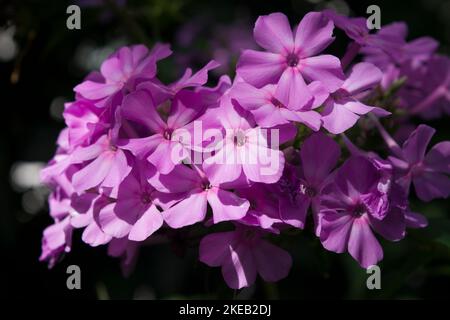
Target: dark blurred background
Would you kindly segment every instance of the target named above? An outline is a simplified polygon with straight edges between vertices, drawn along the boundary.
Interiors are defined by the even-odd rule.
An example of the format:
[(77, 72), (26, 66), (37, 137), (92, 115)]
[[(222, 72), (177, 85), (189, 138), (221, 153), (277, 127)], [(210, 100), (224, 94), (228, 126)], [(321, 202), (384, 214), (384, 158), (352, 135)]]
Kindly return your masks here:
[[(17, 298), (87, 298), (96, 299), (223, 298), (422, 298), (450, 297), (450, 255), (449, 202), (444, 200), (423, 204), (413, 200), (412, 209), (424, 213), (430, 220), (430, 229), (413, 232), (404, 240), (398, 243), (383, 242), (386, 257), (382, 263), (382, 291), (366, 290), (366, 273), (346, 254), (338, 255), (325, 251), (318, 240), (306, 232), (295, 233), (280, 241), (293, 254), (294, 264), (289, 277), (274, 285), (258, 281), (254, 287), (236, 293), (226, 287), (218, 268), (211, 269), (198, 262), (196, 246), (185, 248), (182, 254), (171, 245), (164, 244), (143, 248), (134, 273), (128, 278), (123, 277), (117, 260), (107, 256), (105, 248), (92, 248), (81, 242), (79, 233), (75, 233), (72, 252), (51, 271), (39, 260), (42, 230), (51, 223), (46, 204), (47, 190), (39, 184), (39, 171), (54, 153), (57, 135), (64, 125), (62, 117), (63, 103), (74, 98), (72, 89), (89, 71), (97, 69), (103, 59), (119, 46), (137, 43), (151, 45), (157, 41), (171, 42), (175, 54), (160, 65), (160, 79), (170, 81), (181, 75), (186, 66), (199, 67), (213, 57), (224, 65), (214, 76), (231, 71), (241, 48), (251, 48), (255, 46), (251, 37), (252, 27), (257, 16), (277, 11), (286, 13), (293, 24), (298, 22), (306, 12), (331, 7), (345, 14), (365, 16), (367, 5), (376, 4), (381, 8), (382, 24), (403, 20), (409, 25), (409, 39), (429, 34), (441, 42), (440, 52), (448, 54), (450, 50), (450, 0), (381, 1), (365, 0), (355, 1), (331, 0), (278, 1), (188, 0), (82, 0), (64, 1), (0, 0), (0, 88), (2, 119), (0, 141), (0, 240), (1, 258), (0, 289), (2, 296)], [(72, 264), (80, 265), (82, 273), (82, 289), (70, 291), (66, 287), (66, 267)], [(66, 9), (71, 3), (81, 6), (81, 30), (67, 30), (66, 25)], [(432, 142), (449, 139), (448, 118), (427, 123), (439, 130)], [(345, 42), (338, 42), (332, 48), (342, 54)]]

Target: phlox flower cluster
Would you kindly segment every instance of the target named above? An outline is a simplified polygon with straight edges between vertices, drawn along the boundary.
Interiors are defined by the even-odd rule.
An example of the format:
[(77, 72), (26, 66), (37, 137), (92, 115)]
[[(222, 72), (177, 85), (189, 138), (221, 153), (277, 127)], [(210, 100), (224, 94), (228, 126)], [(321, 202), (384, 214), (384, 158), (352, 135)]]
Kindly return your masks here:
[[(199, 260), (210, 267), (220, 267), (227, 286), (237, 289), (252, 285), (259, 274), (264, 281), (275, 282), (287, 276), (293, 263), (289, 252), (274, 242), (292, 228), (313, 233), (327, 251), (350, 254), (363, 269), (376, 264), (384, 258), (379, 238), (397, 242), (406, 236), (409, 228), (427, 227), (426, 217), (410, 209), (408, 198), (414, 193), (423, 202), (450, 195), (450, 140), (428, 147), (435, 130), (427, 125), (418, 125), (401, 144), (392, 138), (382, 125), (383, 119), (400, 115), (404, 124), (411, 116), (436, 117), (449, 112), (449, 58), (436, 54), (437, 42), (427, 37), (406, 41), (406, 24), (394, 23), (374, 32), (368, 30), (364, 18), (348, 18), (331, 11), (307, 13), (294, 28), (282, 12), (258, 17), (254, 27), (254, 39), (260, 50), (243, 50), (236, 67), (236, 75), (232, 81), (227, 75), (221, 76), (215, 86), (207, 86), (209, 71), (219, 66), (213, 60), (196, 72), (188, 68), (177, 81), (167, 84), (158, 79), (157, 63), (172, 54), (168, 45), (158, 43), (150, 50), (143, 45), (123, 47), (106, 59), (98, 72), (93, 72), (74, 88), (75, 100), (65, 105), (64, 116), (66, 126), (59, 135), (56, 154), (41, 174), (43, 181), (52, 189), (48, 202), (53, 223), (43, 233), (41, 260), (52, 266), (71, 250), (73, 232), (80, 232), (83, 242), (93, 247), (107, 245), (109, 255), (120, 258), (125, 273), (131, 272), (136, 262), (139, 249), (162, 239), (169, 241), (189, 240), (190, 234), (199, 239)], [(346, 131), (359, 132), (358, 120), (364, 117), (387, 143), (380, 154), (352, 141)], [(346, 53), (340, 58), (327, 52), (336, 28), (350, 41)]]

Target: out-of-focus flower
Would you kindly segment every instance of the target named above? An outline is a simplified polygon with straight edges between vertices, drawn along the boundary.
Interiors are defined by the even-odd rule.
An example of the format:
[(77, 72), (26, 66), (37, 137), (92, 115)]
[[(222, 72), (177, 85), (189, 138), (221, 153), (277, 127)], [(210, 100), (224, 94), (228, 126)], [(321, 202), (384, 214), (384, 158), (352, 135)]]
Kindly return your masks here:
[(289, 254), (284, 250), (275, 246), (261, 238), (262, 235), (260, 231), (246, 227), (238, 227), (235, 231), (219, 233), (214, 233), (203, 238), (200, 244), (200, 260), (210, 266), (215, 267), (221, 266), (224, 279), (230, 288), (239, 289), (252, 285), (255, 281), (258, 273), (265, 281), (272, 282), (277, 281), (287, 276), (292, 264), (292, 260)]

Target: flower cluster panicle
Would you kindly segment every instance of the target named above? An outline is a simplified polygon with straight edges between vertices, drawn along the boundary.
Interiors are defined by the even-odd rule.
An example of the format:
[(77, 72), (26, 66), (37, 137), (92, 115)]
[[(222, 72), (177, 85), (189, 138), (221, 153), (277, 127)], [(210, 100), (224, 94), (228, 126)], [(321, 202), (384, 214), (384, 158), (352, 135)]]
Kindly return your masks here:
[[(41, 260), (52, 266), (71, 248), (73, 231), (82, 228), (82, 240), (91, 246), (108, 245), (108, 254), (121, 258), (124, 273), (131, 272), (135, 264), (139, 247), (150, 244), (159, 237), (171, 241), (180, 228), (202, 224), (203, 236), (199, 244), (199, 259), (208, 266), (219, 267), (228, 286), (237, 289), (252, 285), (258, 274), (266, 281), (275, 282), (287, 276), (292, 266), (291, 256), (286, 250), (271, 243), (271, 239), (281, 235), (289, 228), (308, 229), (307, 220), (311, 219), (313, 230), (325, 249), (339, 253), (347, 252), (364, 268), (377, 264), (384, 256), (378, 237), (397, 242), (405, 237), (408, 228), (421, 228), (427, 225), (426, 217), (411, 210), (408, 201), (412, 184), (418, 199), (426, 201), (450, 195), (450, 141), (440, 142), (427, 151), (427, 147), (435, 130), (427, 125), (419, 125), (401, 145), (382, 126), (380, 118), (401, 116), (403, 123), (416, 114), (424, 118), (440, 116), (450, 111), (450, 73), (449, 58), (436, 54), (437, 42), (428, 37), (406, 41), (406, 25), (402, 23), (391, 24), (374, 33), (367, 29), (364, 18), (349, 18), (330, 11), (307, 13), (293, 30), (285, 14), (275, 13), (258, 17), (254, 29), (254, 39), (262, 50), (244, 50), (238, 60), (234, 81), (224, 74), (214, 88), (206, 86), (209, 71), (218, 67), (214, 60), (195, 72), (188, 68), (178, 81), (167, 84), (158, 79), (157, 62), (172, 54), (168, 45), (157, 44), (150, 50), (142, 45), (121, 48), (102, 63), (100, 71), (89, 74), (83, 82), (75, 87), (75, 101), (65, 104), (64, 117), (66, 126), (58, 137), (56, 154), (41, 174), (42, 179), (52, 190), (49, 200), (50, 214), (55, 222), (44, 230)], [(365, 116), (386, 142), (385, 154), (364, 150), (362, 144), (355, 145), (344, 132), (352, 128), (358, 129), (358, 120)], [(334, 40), (333, 32), (335, 27), (343, 30), (351, 42), (342, 59), (324, 52)], [(349, 152), (340, 152), (343, 144)], [(217, 231), (219, 223), (225, 228)]]

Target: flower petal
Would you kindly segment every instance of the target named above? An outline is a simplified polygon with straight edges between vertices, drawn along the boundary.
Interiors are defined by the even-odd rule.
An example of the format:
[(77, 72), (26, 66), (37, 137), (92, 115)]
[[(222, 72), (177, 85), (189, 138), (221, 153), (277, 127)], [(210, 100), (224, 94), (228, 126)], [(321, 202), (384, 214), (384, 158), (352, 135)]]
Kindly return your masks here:
[(163, 212), (163, 217), (165, 222), (171, 227), (175, 229), (194, 224), (201, 221), (205, 218), (206, 214), (207, 204), (207, 197), (206, 193), (201, 190), (197, 190), (192, 193), (185, 199), (179, 202), (172, 207)]
[(244, 287), (248, 287), (254, 283), (256, 279), (257, 272), (255, 264), (252, 253), (244, 244), (237, 244), (239, 245), (230, 247), (231, 253), (231, 257), (222, 266), (222, 274), (228, 286), (233, 289), (240, 289)]
[[(312, 186), (319, 186), (327, 177), (335, 166), (340, 157), (340, 147), (334, 140), (322, 133), (318, 132), (313, 134), (305, 140), (300, 149), (301, 164), (305, 178)], [(320, 162), (316, 160), (320, 158)]]
[(288, 252), (266, 241), (262, 240), (258, 245), (258, 247), (253, 250), (253, 255), (255, 259), (256, 268), (258, 272), (265, 281), (270, 282), (275, 282), (287, 277), (292, 266), (292, 258)]
[(293, 36), (288, 19), (283, 13), (273, 13), (272, 14), (261, 16), (256, 20), (254, 31), (254, 36), (255, 40), (260, 46), (269, 51), (277, 53), (290, 52), (294, 46)]
[(208, 191), (207, 199), (212, 209), (213, 215), (213, 219), (214, 223), (218, 223), (222, 221), (237, 220), (245, 216), (248, 210), (250, 205), (247, 199), (240, 198), (235, 194), (231, 192), (217, 188), (218, 187), (214, 187)]
[(377, 67), (370, 63), (362, 62), (354, 65), (348, 77), (342, 86), (346, 91), (354, 95), (373, 88), (381, 81), (383, 75), (381, 71)]
[(340, 61), (337, 57), (330, 55), (321, 55), (302, 59), (300, 60), (299, 67), (300, 71), (305, 78), (312, 81), (320, 81), (323, 85), (329, 92), (333, 92), (340, 88), (344, 82), (345, 77), (342, 70)]
[(151, 205), (136, 222), (131, 229), (127, 239), (134, 241), (143, 241), (149, 237), (163, 225), (163, 218), (161, 214), (155, 205)]
[(228, 232), (214, 233), (206, 235), (201, 241), (199, 247), (199, 260), (207, 265), (212, 267), (216, 267), (220, 266), (225, 263), (226, 259), (230, 259), (230, 254), (229, 246), (233, 243), (235, 236), (235, 231)]
[(383, 252), (381, 247), (378, 241), (371, 230), (366, 216), (359, 217), (361, 218), (354, 219), (349, 239), (348, 246), (348, 250), (352, 257), (359, 262), (362, 268), (367, 268), (378, 263), (383, 257)]
[(295, 48), (301, 58), (313, 56), (324, 50), (334, 39), (333, 34), (334, 25), (332, 21), (328, 19), (325, 15), (319, 12), (311, 12), (306, 14), (300, 22), (297, 28), (295, 36)]
[(282, 55), (266, 52), (262, 52), (251, 50), (244, 50), (240, 58), (237, 67), (237, 74), (242, 77), (245, 81), (258, 88), (260, 88), (267, 84), (276, 83), (285, 69)]

